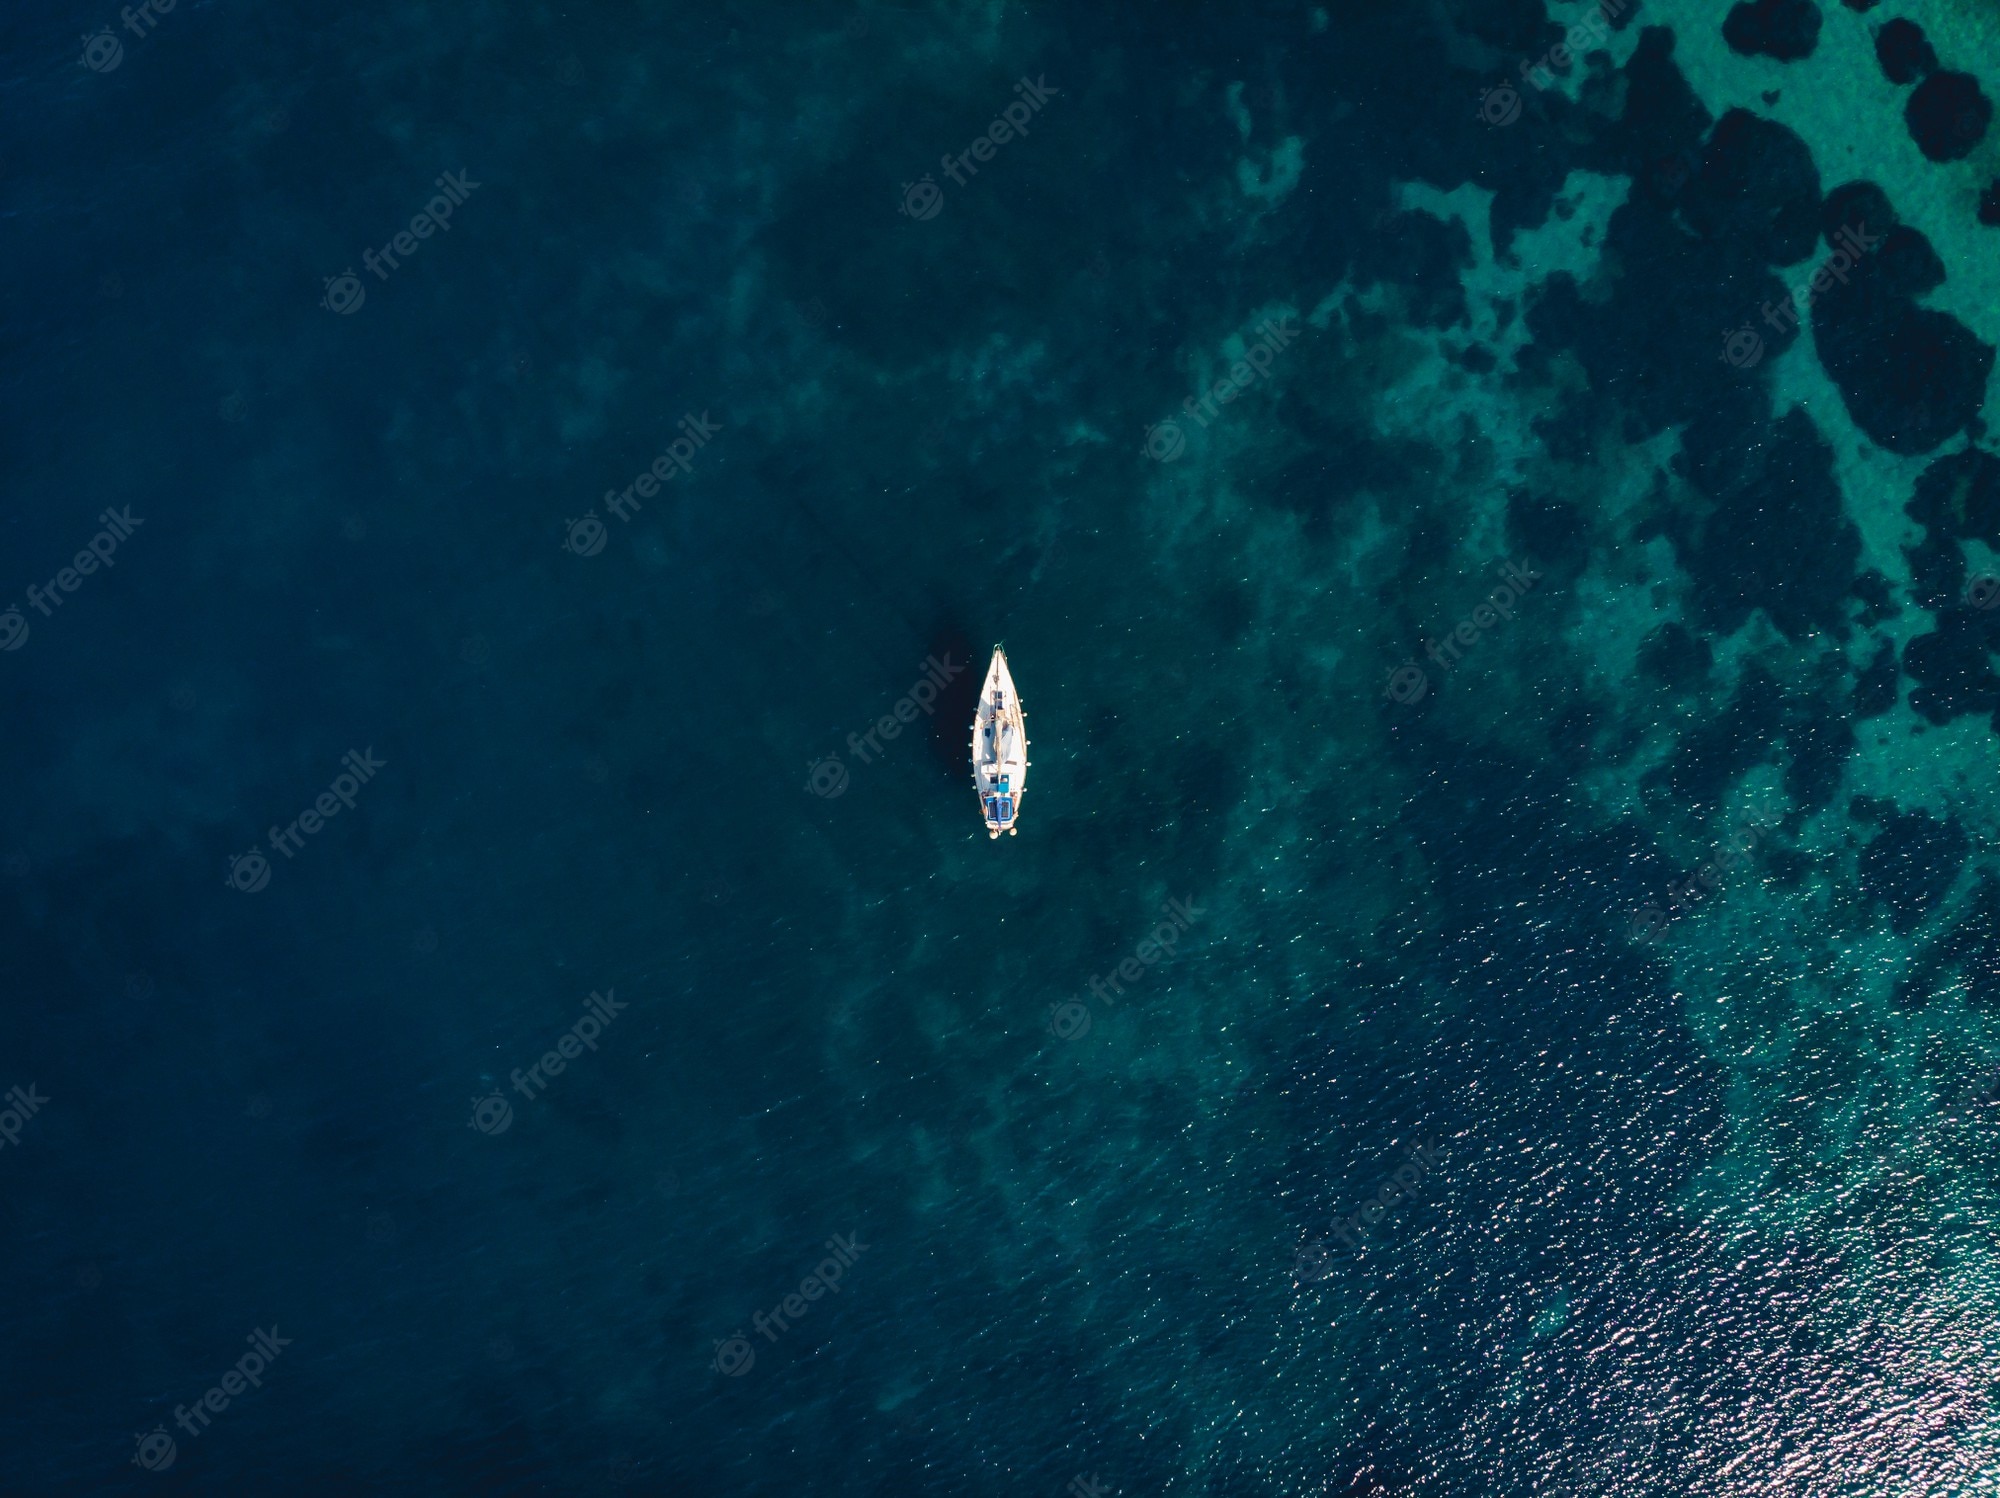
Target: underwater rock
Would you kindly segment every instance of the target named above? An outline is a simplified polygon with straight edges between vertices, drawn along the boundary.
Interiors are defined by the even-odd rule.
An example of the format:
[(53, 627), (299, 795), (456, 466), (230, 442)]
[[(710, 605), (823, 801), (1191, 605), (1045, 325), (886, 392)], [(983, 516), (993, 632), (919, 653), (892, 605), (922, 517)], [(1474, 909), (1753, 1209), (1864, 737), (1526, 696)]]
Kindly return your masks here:
[(1857, 180), (1845, 183), (1829, 191), (1822, 201), (1820, 218), (1821, 234), (1831, 250), (1853, 235), (1881, 236), (1901, 222), (1883, 189), (1871, 181)]
[(1801, 60), (1814, 50), (1822, 23), (1822, 14), (1812, 0), (1753, 0), (1735, 5), (1723, 24), (1723, 37), (1732, 50), (1741, 55), (1766, 55), (1783, 62)]
[(1898, 225), (1883, 236), (1879, 252), (1872, 266), (1878, 278), (1877, 287), (1888, 296), (1912, 299), (1923, 295), (1943, 284), (1946, 278), (1944, 263), (1926, 237), (1914, 228)]
[(1914, 930), (1950, 888), (1970, 852), (1970, 841), (1955, 816), (1939, 821), (1921, 808), (1907, 813), (1892, 813), (1884, 818), (1882, 830), (1863, 850), (1859, 864), (1864, 895), (1889, 907), (1892, 928), (1900, 935)]
[(1939, 612), (1959, 604), (1963, 598), (1967, 581), (1964, 555), (1957, 543), (1942, 533), (1928, 534), (1917, 546), (1904, 548), (1911, 575), (1910, 597), (1917, 607), (1933, 612)]
[(1581, 569), (1589, 560), (1589, 527), (1577, 506), (1560, 500), (1537, 498), (1519, 490), (1509, 497), (1507, 511), (1509, 537), (1537, 564), (1549, 564), (1568, 571)]
[(1933, 534), (1954, 540), (1976, 539), (2000, 551), (2000, 457), (1981, 449), (1971, 448), (1934, 460), (1919, 478), (1912, 498), (1904, 511)]
[(1936, 630), (1911, 639), (1904, 652), (1902, 669), (1921, 684), (1910, 693), (1910, 707), (1929, 722), (1940, 724), (1965, 714), (1991, 713), (2000, 708), (2000, 676), (1993, 671), (1991, 656), (1998, 622), (1992, 615), (1953, 607), (1938, 614)]
[(1885, 23), (1875, 37), (1876, 55), (1884, 74), (1892, 84), (1906, 85), (1935, 70), (1938, 65), (1937, 57), (1921, 28), (1907, 19), (1897, 18)]
[(1703, 150), (1701, 168), (1680, 202), (1682, 217), (1702, 238), (1747, 244), (1753, 256), (1770, 265), (1791, 265), (1811, 253), (1818, 234), (1821, 200), (1819, 174), (1806, 144), (1788, 128), (1739, 108), (1724, 114)]
[(1638, 660), (1640, 671), (1677, 691), (1699, 686), (1707, 677), (1713, 666), (1713, 653), (1708, 641), (1695, 635), (1679, 622), (1671, 621), (1655, 629), (1642, 644)]
[(1995, 178), (1982, 195), (1977, 212), (1978, 221), (1982, 224), (1993, 227), (2000, 227), (2000, 178)]
[(1913, 92), (1905, 108), (1905, 118), (1910, 134), (1928, 159), (1939, 162), (1957, 160), (1968, 154), (1982, 139), (1991, 120), (1992, 106), (1971, 74), (1943, 70), (1932, 74)]
[(1713, 719), (1682, 736), (1669, 760), (1644, 774), (1641, 784), (1649, 788), (1664, 788), (1683, 804), (1695, 806), (1718, 803), (1730, 783), (1746, 770), (1767, 760), (1785, 729), (1782, 692), (1773, 675), (1755, 664), (1747, 667), (1727, 708)]
[(1870, 227), (1861, 242), (1881, 241), (1832, 281), (1815, 302), (1812, 317), (1814, 345), (1823, 368), (1839, 388), (1851, 416), (1875, 444), (1896, 452), (1927, 453), (1979, 415), (1995, 351), (1953, 317), (1915, 305), (1913, 298), (1942, 284), (1945, 267), (1921, 233), (1901, 224), (1884, 235)]
[(1787, 638), (1797, 640), (1819, 629), (1839, 637), (1849, 629), (1845, 599), (1853, 582), (1860, 551), (1859, 532), (1845, 514), (1833, 467), (1834, 455), (1809, 416), (1795, 407), (1759, 435), (1760, 441), (1739, 448), (1727, 425), (1693, 422), (1683, 436), (1685, 469), (1691, 481), (1718, 502), (1697, 543), (1689, 547), (1684, 533), (1675, 537), (1676, 548), (1693, 577), (1704, 624), (1720, 633), (1734, 632), (1760, 606)]
[(1786, 729), (1786, 744), (1792, 758), (1785, 775), (1785, 788), (1799, 810), (1809, 814), (1829, 806), (1840, 788), (1846, 760), (1854, 754), (1857, 744), (1852, 717), (1844, 708), (1830, 704), (1815, 693), (1792, 705), (1799, 709)]
[(1673, 61), (1675, 37), (1667, 27), (1648, 27), (1641, 32), (1637, 48), (1623, 71), (1626, 104), (1622, 116), (1607, 130), (1594, 154), (1601, 169), (1633, 176), (1636, 191), (1658, 204), (1672, 203), (1700, 168), (1700, 142), (1714, 121)]
[(1878, 569), (1870, 568), (1858, 575), (1850, 589), (1850, 595), (1860, 600), (1864, 606), (1857, 617), (1862, 626), (1871, 629), (1888, 619), (1896, 617), (1901, 611), (1888, 580)]
[(1934, 460), (1919, 478), (1904, 513), (1924, 527), (1925, 535), (1917, 545), (1904, 547), (1912, 578), (1912, 598), (1919, 606), (1937, 612), (1967, 602), (1967, 563), (1960, 543), (1973, 539), (2000, 548), (2000, 458), (1975, 447)]
[(1858, 719), (1876, 716), (1891, 709), (1899, 698), (1900, 669), (1894, 642), (1883, 640), (1869, 665), (1858, 673), (1851, 700), (1853, 715)]
[(1355, 284), (1390, 283), (1407, 288), (1406, 308), (1411, 325), (1440, 328), (1468, 321), (1468, 310), (1461, 274), (1474, 264), (1470, 238), (1463, 223), (1456, 219), (1446, 221), (1428, 213), (1411, 211), (1387, 215), (1363, 241), (1354, 258)]

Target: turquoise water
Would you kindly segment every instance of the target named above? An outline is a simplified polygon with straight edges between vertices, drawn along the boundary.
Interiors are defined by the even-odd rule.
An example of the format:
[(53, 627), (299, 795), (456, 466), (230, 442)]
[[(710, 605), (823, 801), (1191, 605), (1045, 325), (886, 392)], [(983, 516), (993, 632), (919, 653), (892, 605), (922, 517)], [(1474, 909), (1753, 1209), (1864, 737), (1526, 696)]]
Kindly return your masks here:
[[(0, 1210), (13, 1318), (5, 1379), (9, 1493), (1948, 1494), (2000, 1491), (1986, 1381), (2000, 1316), (1993, 1229), (2000, 1154), (2000, 794), (2000, 470), (1981, 414), (2000, 330), (2000, 231), (1979, 218), (2000, 169), (1994, 12), (1983, 3), (1324, 6), (764, 5), (256, 13), (184, 0), (168, 11), (65, 10), (9, 29), (7, 476), (0, 668), (10, 694), (0, 892), (9, 973), (1, 1033)], [(987, 841), (965, 763), (972, 689), (1002, 640), (1025, 703), (1033, 766), (1016, 837)]]

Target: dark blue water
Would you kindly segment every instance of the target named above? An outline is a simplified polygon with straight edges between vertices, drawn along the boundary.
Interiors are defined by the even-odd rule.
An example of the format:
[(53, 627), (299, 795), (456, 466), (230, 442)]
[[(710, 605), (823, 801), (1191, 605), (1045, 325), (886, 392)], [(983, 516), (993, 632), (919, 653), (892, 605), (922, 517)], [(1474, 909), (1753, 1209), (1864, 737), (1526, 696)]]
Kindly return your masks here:
[[(22, 16), (7, 26), (0, 768), (0, 1202), (7, 1493), (1380, 1495), (1988, 1492), (2000, 1469), (1986, 1391), (1999, 1319), (2000, 797), (2000, 473), (1981, 415), (2000, 326), (1992, 14), (1964, 3), (1455, 0), (1445, 6), (781, 5), (271, 9), (155, 5)], [(1033, 765), (1017, 838), (987, 841), (965, 761), (973, 690), (1001, 640), (1026, 703)]]

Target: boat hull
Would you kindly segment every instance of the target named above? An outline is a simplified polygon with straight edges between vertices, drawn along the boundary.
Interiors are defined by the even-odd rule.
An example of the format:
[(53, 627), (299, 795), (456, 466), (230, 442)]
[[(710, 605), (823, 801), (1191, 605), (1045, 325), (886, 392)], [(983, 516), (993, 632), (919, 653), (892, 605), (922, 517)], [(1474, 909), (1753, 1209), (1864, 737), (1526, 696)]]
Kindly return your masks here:
[(971, 760), (983, 818), (990, 838), (1016, 833), (1028, 766), (1024, 712), (1002, 647), (995, 648), (980, 695), (971, 733)]

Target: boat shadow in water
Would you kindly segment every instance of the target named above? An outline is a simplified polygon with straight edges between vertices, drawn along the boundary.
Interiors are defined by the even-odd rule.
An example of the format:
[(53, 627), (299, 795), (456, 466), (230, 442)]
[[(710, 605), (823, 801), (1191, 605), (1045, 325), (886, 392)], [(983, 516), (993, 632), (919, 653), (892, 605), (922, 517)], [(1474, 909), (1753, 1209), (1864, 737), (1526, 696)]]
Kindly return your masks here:
[(934, 764), (955, 779), (969, 780), (971, 769), (967, 737), (976, 714), (985, 661), (974, 646), (972, 637), (955, 616), (945, 615), (931, 628), (928, 649), (929, 656), (944, 666), (949, 678), (940, 691), (931, 721), (930, 750)]

